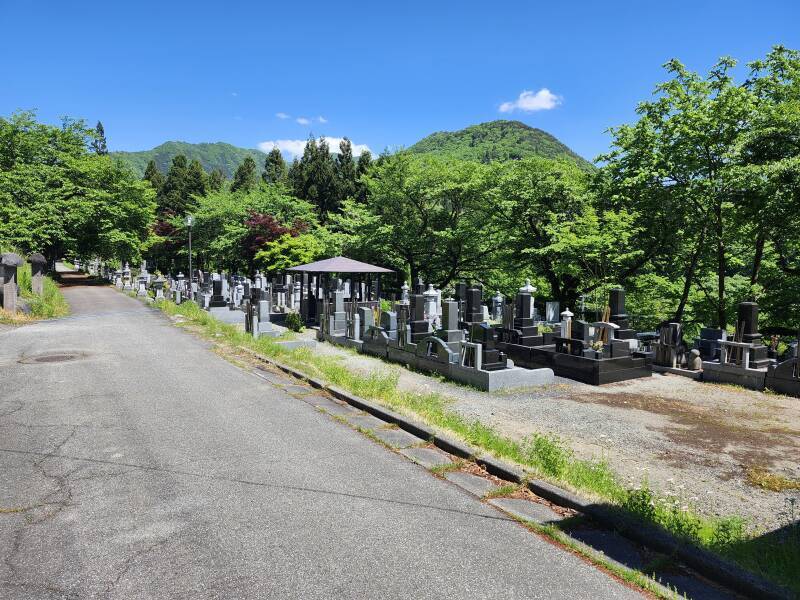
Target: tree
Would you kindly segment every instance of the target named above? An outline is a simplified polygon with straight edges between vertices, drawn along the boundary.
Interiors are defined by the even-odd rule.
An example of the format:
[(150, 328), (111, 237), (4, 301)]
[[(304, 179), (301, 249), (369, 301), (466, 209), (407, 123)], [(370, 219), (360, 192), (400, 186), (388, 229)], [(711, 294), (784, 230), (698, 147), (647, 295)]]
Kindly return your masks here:
[[(635, 125), (613, 129), (612, 151), (599, 159), (606, 162), (611, 191), (622, 201), (635, 207), (643, 230), (652, 232), (659, 230), (671, 232), (689, 242), (677, 250), (686, 265), (683, 290), (675, 317), (681, 318), (693, 282), (699, 285), (714, 308), (714, 319), (719, 327), (727, 327), (729, 309), (726, 296), (726, 279), (729, 268), (729, 244), (735, 233), (734, 206), (742, 197), (735, 177), (731, 177), (732, 153), (737, 142), (752, 122), (756, 100), (748, 87), (735, 85), (730, 74), (736, 62), (729, 58), (722, 58), (705, 78), (688, 70), (676, 59), (667, 63), (666, 69), (674, 78), (656, 87), (658, 96), (655, 100), (641, 103), (637, 109), (640, 119)], [(715, 290), (698, 275), (706, 264), (716, 272)], [(666, 246), (667, 251), (676, 251), (675, 246)], [(673, 225), (664, 230), (664, 223)]]
[[(234, 270), (252, 269), (254, 256), (264, 243), (294, 229), (298, 232), (316, 230), (317, 224), (314, 207), (308, 203), (288, 195), (278, 187), (262, 186), (248, 193), (224, 191), (213, 192), (199, 199), (194, 212), (195, 222), (193, 229), (193, 246), (203, 263)], [(284, 230), (274, 235), (267, 233), (267, 221)], [(255, 238), (263, 234), (262, 245)], [(253, 220), (249, 227), (248, 220)]]
[(207, 190), (210, 192), (217, 192), (221, 191), (225, 181), (225, 176), (221, 169), (214, 169), (210, 174), (207, 181)]
[(231, 189), (232, 192), (242, 191), (246, 193), (256, 189), (258, 185), (257, 169), (256, 164), (253, 158), (248, 155), (237, 169), (232, 180)]
[(95, 132), (86, 128), (83, 122), (65, 119), (61, 127), (54, 127), (37, 122), (33, 112), (21, 112), (0, 120), (0, 245), (13, 246), (24, 252), (41, 252), (52, 262), (65, 255), (106, 259), (133, 260), (139, 256), (140, 246), (147, 237), (154, 210), (154, 192), (148, 183), (137, 180), (133, 174), (109, 157), (89, 151)]
[(144, 181), (148, 181), (156, 192), (158, 193), (164, 184), (165, 179), (162, 173), (158, 169), (154, 160), (151, 159), (148, 163), (143, 178)]
[(491, 201), (485, 204), (486, 220), (494, 224), (495, 242), (499, 248), (498, 260), (506, 271), (514, 271), (534, 277), (548, 288), (544, 292), (574, 309), (579, 295), (588, 293), (620, 279), (621, 266), (632, 259), (628, 241), (631, 231), (628, 213), (604, 210), (596, 205), (588, 186), (589, 178), (574, 162), (565, 159), (555, 160), (538, 157), (530, 157), (506, 163), (493, 162), (489, 168), (492, 184)]
[(337, 208), (346, 199), (355, 196), (356, 188), (356, 165), (353, 159), (352, 148), (352, 144), (348, 138), (344, 138), (340, 143), (339, 147), (339, 151), (335, 161), (336, 187), (336, 202)]
[(330, 154), (329, 147), (326, 140), (322, 137), (318, 142), (311, 136), (304, 149), (304, 153), (300, 160), (294, 163), (290, 171), (292, 187), (296, 196), (310, 202), (316, 206), (320, 221), (324, 224), (328, 219), (330, 215), (338, 210), (337, 184), (334, 161)]
[(493, 254), (499, 247), (493, 237), (490, 223), (485, 220), (483, 206), (489, 200), (485, 167), (477, 163), (447, 160), (434, 157), (415, 157), (407, 153), (398, 153), (382, 160), (362, 179), (367, 187), (366, 203), (350, 200), (345, 201), (342, 212), (331, 219), (331, 227), (343, 237), (342, 245), (348, 253), (369, 261), (394, 266), (414, 278), (421, 276), (442, 288), (459, 278), (468, 277), (483, 280)]
[(98, 121), (95, 128), (93, 138), (90, 145), (96, 154), (101, 155), (108, 155), (107, 144), (103, 124), (99, 121)]
[(193, 197), (206, 195), (207, 188), (207, 176), (201, 164), (198, 160), (192, 160), (189, 165), (186, 174), (184, 193), (188, 199), (186, 203), (187, 208), (191, 207), (194, 203)]
[(262, 174), (263, 181), (271, 184), (286, 183), (288, 174), (287, 167), (279, 148), (273, 147), (266, 157), (264, 170)]

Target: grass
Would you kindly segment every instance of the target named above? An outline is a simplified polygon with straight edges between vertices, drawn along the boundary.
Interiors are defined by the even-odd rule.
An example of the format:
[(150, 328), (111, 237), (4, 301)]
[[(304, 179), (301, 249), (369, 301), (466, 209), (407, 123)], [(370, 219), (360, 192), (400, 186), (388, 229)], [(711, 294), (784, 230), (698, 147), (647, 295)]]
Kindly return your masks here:
[(21, 324), (35, 320), (56, 318), (65, 316), (69, 314), (69, 307), (55, 282), (50, 277), (45, 276), (43, 282), (43, 292), (41, 296), (33, 294), (31, 286), (31, 265), (27, 263), (17, 269), (17, 278), (21, 298), (27, 302), (30, 308), (30, 314), (26, 315), (20, 312), (14, 315), (6, 311), (0, 310), (0, 323)]
[(352, 372), (341, 357), (319, 355), (309, 348), (288, 350), (269, 338), (254, 338), (230, 325), (219, 322), (192, 302), (175, 305), (167, 300), (155, 304), (169, 315), (180, 315), (189, 322), (200, 325), (205, 335), (232, 346), (246, 347), (294, 367), (310, 376), (320, 378), (355, 395), (377, 402), (396, 411), (413, 416), (499, 458), (519, 464), (541, 478), (619, 508), (626, 514), (663, 528), (689, 543), (705, 548), (737, 562), (740, 566), (800, 593), (800, 531), (793, 514), (789, 519), (785, 534), (779, 538), (769, 535), (757, 537), (747, 532), (745, 520), (739, 517), (709, 518), (701, 515), (689, 504), (673, 498), (659, 497), (645, 484), (631, 490), (622, 485), (605, 460), (581, 460), (555, 435), (534, 434), (521, 440), (515, 440), (476, 420), (471, 421), (449, 409), (447, 399), (436, 393), (420, 393), (401, 389), (398, 384), (399, 370), (394, 368), (366, 375)]
[(800, 480), (788, 478), (771, 472), (766, 469), (759, 467), (751, 467), (746, 471), (747, 483), (755, 487), (776, 492), (782, 492), (792, 490), (800, 490)]

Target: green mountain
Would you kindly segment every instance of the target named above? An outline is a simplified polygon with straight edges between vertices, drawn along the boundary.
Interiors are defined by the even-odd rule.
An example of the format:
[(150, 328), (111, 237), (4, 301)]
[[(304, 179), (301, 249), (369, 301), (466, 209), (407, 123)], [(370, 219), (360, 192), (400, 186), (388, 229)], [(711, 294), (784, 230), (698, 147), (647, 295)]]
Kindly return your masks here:
[(263, 167), (265, 154), (258, 150), (240, 148), (223, 142), (194, 144), (177, 141), (168, 141), (148, 151), (130, 152), (117, 151), (109, 153), (130, 166), (139, 176), (143, 175), (149, 161), (154, 159), (157, 166), (162, 173), (166, 173), (174, 157), (179, 154), (184, 154), (189, 161), (198, 160), (206, 171), (210, 172), (215, 169), (221, 169), (227, 178), (231, 178), (237, 168), (247, 156), (253, 157), (259, 169)]
[(570, 149), (551, 134), (518, 121), (498, 120), (472, 126), (453, 132), (436, 132), (424, 138), (408, 149), (413, 153), (438, 155), (465, 160), (471, 160), (488, 162), (495, 160), (514, 160), (532, 156), (542, 156), (548, 158), (567, 158), (577, 163), (582, 169), (589, 170), (593, 169), (593, 165)]

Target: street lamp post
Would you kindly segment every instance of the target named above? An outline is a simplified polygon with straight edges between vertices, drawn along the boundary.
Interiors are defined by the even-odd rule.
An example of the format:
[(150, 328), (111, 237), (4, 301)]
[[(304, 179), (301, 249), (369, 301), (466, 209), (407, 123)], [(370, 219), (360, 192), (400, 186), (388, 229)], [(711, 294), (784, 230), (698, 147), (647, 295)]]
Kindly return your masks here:
[(193, 215), (187, 214), (185, 219), (185, 223), (188, 229), (188, 265), (189, 269), (188, 272), (189, 284), (188, 295), (190, 300), (195, 301), (192, 284), (193, 280), (192, 269), (192, 235)]

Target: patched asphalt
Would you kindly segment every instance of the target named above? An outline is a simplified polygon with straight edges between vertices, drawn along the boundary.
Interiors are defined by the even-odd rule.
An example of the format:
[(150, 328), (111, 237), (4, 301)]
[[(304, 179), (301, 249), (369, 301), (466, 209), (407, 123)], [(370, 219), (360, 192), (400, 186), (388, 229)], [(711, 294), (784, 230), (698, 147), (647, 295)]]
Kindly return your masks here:
[[(171, 325), (162, 315), (113, 290), (101, 287), (73, 287), (64, 291), (73, 308), (73, 318), (34, 324), (0, 332), (0, 597), (9, 598), (633, 598), (641, 595), (570, 553), (533, 534), (480, 500), (353, 430), (284, 389), (235, 366), (210, 351), (209, 344)], [(22, 357), (48, 353), (74, 353), (79, 357), (67, 362), (20, 363)]]

